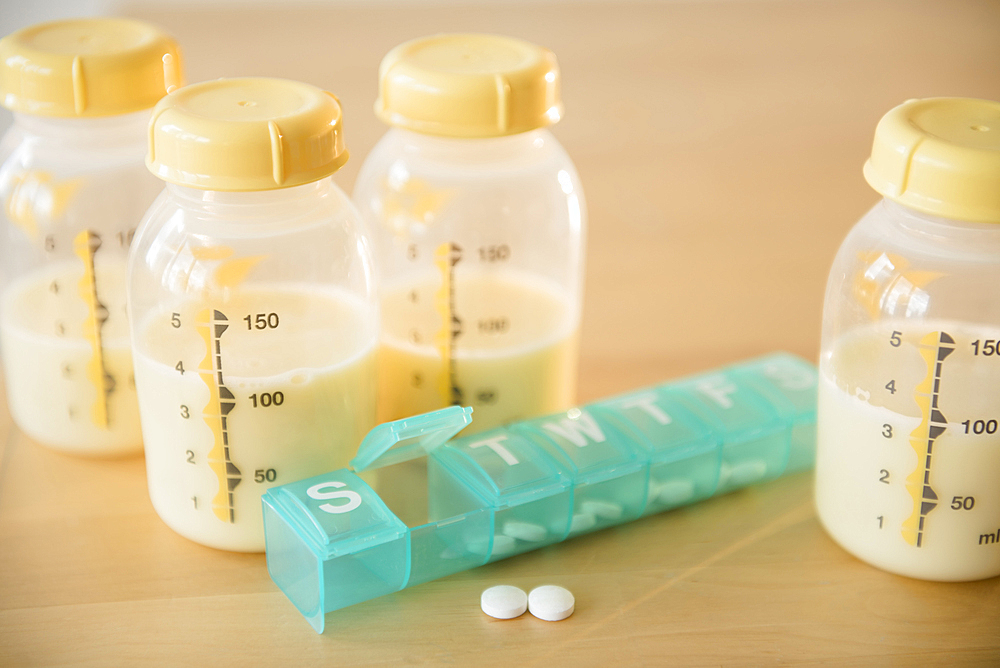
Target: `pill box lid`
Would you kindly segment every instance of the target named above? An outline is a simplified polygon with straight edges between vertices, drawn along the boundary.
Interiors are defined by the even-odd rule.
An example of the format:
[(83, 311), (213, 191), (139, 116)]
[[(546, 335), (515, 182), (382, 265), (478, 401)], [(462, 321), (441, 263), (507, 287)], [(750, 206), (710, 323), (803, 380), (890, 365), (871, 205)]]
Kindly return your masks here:
[(359, 447), (358, 454), (350, 463), (354, 471), (363, 471), (390, 465), (425, 456), (440, 445), (448, 441), (471, 422), (473, 409), (469, 407), (452, 406), (443, 409), (379, 425), (368, 433)]
[(732, 376), (752, 387), (775, 408), (784, 419), (798, 421), (815, 419), (817, 407), (817, 396), (818, 374), (816, 367), (798, 356), (783, 352), (776, 352), (744, 363), (730, 370)]
[[(324, 561), (340, 556), (353, 553), (404, 537), (408, 529), (365, 482), (345, 468), (330, 473), (272, 488), (263, 495), (262, 502), (269, 507), (291, 527), (298, 539)], [(325, 511), (316, 507), (326, 500), (332, 505), (345, 507), (352, 512)], [(313, 496), (311, 490), (334, 491), (334, 496)], [(268, 552), (278, 549), (269, 536)], [(265, 519), (265, 532), (268, 533), (268, 523)]]
[[(679, 402), (673, 399), (660, 387), (653, 387), (618, 396), (591, 405), (587, 408), (604, 421), (613, 423), (624, 433), (628, 439), (647, 452), (650, 462), (657, 464), (682, 461), (701, 456), (719, 448), (719, 440), (713, 429)], [(655, 418), (641, 408), (642, 402), (636, 402), (637, 398), (646, 402), (655, 402), (655, 406), (663, 412), (662, 421)]]
[(577, 484), (593, 483), (630, 474), (643, 468), (648, 460), (643, 449), (611, 421), (605, 421), (603, 415), (586, 409), (572, 408), (564, 413), (551, 415), (511, 425), (512, 430), (535, 443), (553, 457)]
[[(553, 457), (531, 440), (513, 431), (508, 426), (457, 439), (436, 450), (431, 457), (495, 508), (505, 508), (524, 504), (565, 492), (572, 486), (572, 479)], [(505, 454), (514, 460), (510, 461), (489, 447), (479, 447), (500, 438)]]

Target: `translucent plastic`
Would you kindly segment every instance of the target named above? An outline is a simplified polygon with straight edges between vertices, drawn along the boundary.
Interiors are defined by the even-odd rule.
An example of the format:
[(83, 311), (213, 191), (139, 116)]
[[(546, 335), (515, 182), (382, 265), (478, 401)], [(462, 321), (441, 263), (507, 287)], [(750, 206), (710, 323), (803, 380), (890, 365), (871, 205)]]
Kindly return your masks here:
[(477, 418), (469, 430), (482, 430), (508, 422), (568, 408), (574, 402), (581, 303), (586, 212), (578, 178), (569, 157), (546, 129), (506, 137), (478, 139), (440, 138), (393, 128), (382, 139), (364, 162), (353, 197), (367, 221), (375, 242), (384, 317), (380, 353), (380, 420), (392, 420), (453, 404), (474, 406)]
[(354, 207), (329, 177), (307, 185), (263, 192), (215, 192), (170, 185), (149, 211), (134, 242), (129, 265), (129, 294), (136, 378), (142, 422), (150, 497), (159, 516), (181, 535), (210, 546), (239, 551), (261, 551), (265, 548), (259, 498), (266, 488), (346, 465), (375, 419), (375, 353), (379, 320), (369, 252)]
[[(811, 467), (814, 457), (817, 376), (814, 366), (788, 354), (775, 354), (715, 372), (623, 395), (562, 413), (444, 442), (467, 424), (467, 410), (455, 407), (380, 426), (365, 439), (357, 462), (372, 462), (379, 473), (375, 489), (350, 470), (337, 471), (269, 490), (263, 498), (269, 574), (318, 632), (324, 629), (326, 612), (592, 531), (615, 525)], [(384, 465), (428, 453), (425, 477), (388, 479)], [(393, 506), (410, 512), (422, 503), (427, 505), (421, 521), (404, 521)], [(398, 438), (403, 446), (378, 459)]]
[(875, 206), (851, 231), (834, 261), (826, 293), (820, 377), (816, 498), (819, 516), (831, 536), (852, 554), (881, 568), (907, 576), (937, 580), (972, 580), (1000, 574), (1000, 435), (1000, 296), (1000, 226), (929, 217), (886, 200)]
[(15, 124), (3, 141), (0, 192), (4, 206), (2, 262), (5, 282), (0, 303), (0, 329), (9, 406), (12, 417), (23, 432), (44, 445), (73, 454), (111, 456), (139, 452), (142, 447), (132, 369), (125, 302), (125, 266), (129, 243), (141, 217), (163, 187), (144, 167), (148, 112), (95, 119), (52, 119), (15, 114)]

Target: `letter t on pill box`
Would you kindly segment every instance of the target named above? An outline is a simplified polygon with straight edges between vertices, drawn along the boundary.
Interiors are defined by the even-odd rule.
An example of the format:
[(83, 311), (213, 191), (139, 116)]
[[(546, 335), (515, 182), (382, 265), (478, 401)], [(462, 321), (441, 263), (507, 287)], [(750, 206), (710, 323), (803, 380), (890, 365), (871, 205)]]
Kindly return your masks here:
[[(268, 490), (263, 499), (268, 568), (272, 578), (319, 633), (323, 630), (327, 612), (578, 535), (812, 466), (816, 375), (814, 366), (787, 354), (776, 354), (696, 377), (675, 381), (558, 414), (448, 441), (471, 421), (471, 409), (454, 407), (377, 426), (363, 441), (352, 467)], [(355, 471), (375, 469), (427, 456), (427, 522), (405, 524)], [(419, 495), (405, 502), (420, 505)]]

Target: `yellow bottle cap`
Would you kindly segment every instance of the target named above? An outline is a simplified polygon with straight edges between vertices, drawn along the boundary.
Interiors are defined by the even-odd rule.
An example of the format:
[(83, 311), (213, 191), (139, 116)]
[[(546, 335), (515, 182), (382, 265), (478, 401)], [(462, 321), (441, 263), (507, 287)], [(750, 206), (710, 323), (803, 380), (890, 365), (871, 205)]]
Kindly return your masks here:
[(391, 125), (426, 134), (466, 138), (492, 137), (515, 134), (554, 124), (562, 117), (563, 108), (559, 94), (559, 71), (554, 53), (519, 39), (485, 34), (444, 34), (411, 41), (396, 47), (385, 56), (379, 69), (380, 93), (374, 109), (380, 119)]
[(864, 166), (864, 177), (874, 189), (889, 199), (924, 213), (949, 218), (977, 222), (1000, 223), (1000, 102), (965, 98), (930, 98), (908, 101), (888, 112), (877, 125), (871, 159)]
[(140, 21), (120, 18), (97, 18), (59, 21), (36, 25), (15, 32), (0, 40), (0, 93), (3, 105), (12, 111), (51, 117), (97, 117), (124, 114), (151, 108), (165, 93), (183, 83), (178, 45), (154, 26)]
[(153, 110), (146, 165), (158, 177), (169, 182), (201, 189), (227, 191), (257, 191), (297, 186), (318, 180), (336, 172), (349, 158), (343, 140), (341, 108), (336, 96), (310, 85), (290, 80), (263, 78), (235, 78), (204, 82), (179, 89), (162, 99)]

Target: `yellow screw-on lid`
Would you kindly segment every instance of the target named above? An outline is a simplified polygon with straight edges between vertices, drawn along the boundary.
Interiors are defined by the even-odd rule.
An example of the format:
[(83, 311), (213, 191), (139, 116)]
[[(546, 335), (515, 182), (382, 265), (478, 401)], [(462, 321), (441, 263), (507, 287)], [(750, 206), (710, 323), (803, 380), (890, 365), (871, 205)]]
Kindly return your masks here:
[(1000, 102), (963, 98), (930, 98), (908, 101), (888, 112), (878, 124), (870, 160), (864, 165), (864, 175), (870, 185), (887, 198), (927, 214), (976, 222), (1000, 223)]
[(386, 55), (379, 68), (380, 91), (375, 110), (380, 119), (389, 124), (422, 133), (441, 136), (471, 138), (511, 135), (550, 125), (561, 119), (563, 109), (559, 94), (559, 70), (554, 54), (548, 50), (518, 39), (486, 34), (444, 34), (411, 41), (396, 47)]
[(288, 80), (264, 78), (236, 78), (204, 82), (179, 89), (162, 99), (154, 109), (151, 122), (147, 166), (156, 176), (169, 182), (209, 190), (234, 191), (257, 191), (289, 187), (313, 182), (336, 172), (349, 158), (343, 142), (341, 106), (335, 96), (311, 85)]
[(15, 112), (54, 117), (97, 117), (131, 113), (152, 107), (165, 93), (181, 84), (182, 74), (178, 45), (154, 26), (140, 21), (120, 18), (66, 20), (40, 24), (17, 31), (0, 40), (0, 93), (3, 105)]

